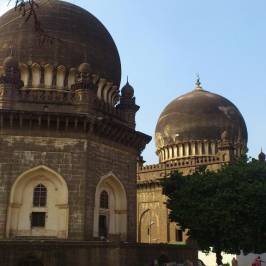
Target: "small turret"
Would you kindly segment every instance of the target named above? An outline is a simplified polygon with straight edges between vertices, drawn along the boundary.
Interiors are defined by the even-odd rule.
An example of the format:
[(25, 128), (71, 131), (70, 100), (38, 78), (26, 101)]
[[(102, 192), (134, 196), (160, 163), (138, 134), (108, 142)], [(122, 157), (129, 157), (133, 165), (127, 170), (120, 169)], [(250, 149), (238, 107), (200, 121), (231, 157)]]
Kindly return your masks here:
[(20, 74), (19, 63), (12, 55), (5, 58), (2, 65), (4, 70), (2, 75), (0, 77), (0, 108), (12, 108), (18, 96), (19, 90), (23, 86), (23, 82), (21, 81)]
[(135, 128), (136, 122), (135, 124), (135, 119), (136, 113), (139, 109), (139, 107), (135, 102), (134, 92), (134, 88), (130, 85), (127, 77), (127, 81), (126, 83), (121, 90), (120, 104), (116, 107), (119, 109), (125, 114), (125, 117), (128, 123), (128, 124), (131, 128)]
[(74, 90), (85, 89), (95, 89), (95, 87), (92, 81), (91, 76), (91, 68), (90, 64), (86, 63), (81, 63), (78, 68), (78, 72), (76, 76), (76, 81), (74, 85), (72, 85), (72, 89)]
[(20, 77), (20, 73), (19, 64), (17, 60), (11, 55), (11, 56), (6, 57), (3, 62), (3, 66), (4, 72), (3, 76), (1, 78), (1, 83), (10, 84), (12, 84), (18, 86), (19, 88), (23, 86), (23, 84)]
[(129, 83), (127, 78), (127, 83), (125, 85), (121, 90), (121, 96), (125, 99), (132, 99), (134, 96), (134, 89)]
[(75, 84), (73, 84), (71, 88), (74, 92), (74, 101), (76, 105), (76, 110), (80, 112), (87, 112), (94, 106), (95, 100), (97, 95), (96, 94), (97, 89), (92, 80), (91, 75), (91, 68), (90, 64), (86, 63), (83, 63), (79, 65), (77, 74)]
[(229, 132), (226, 130), (224, 130), (221, 134), (220, 140), (218, 144), (218, 150), (222, 153), (223, 161), (227, 162), (232, 161), (233, 161), (235, 156), (234, 151), (234, 146), (232, 142), (229, 138)]
[(261, 151), (258, 156), (258, 160), (264, 162), (265, 162), (266, 156), (265, 154), (262, 150), (261, 148)]

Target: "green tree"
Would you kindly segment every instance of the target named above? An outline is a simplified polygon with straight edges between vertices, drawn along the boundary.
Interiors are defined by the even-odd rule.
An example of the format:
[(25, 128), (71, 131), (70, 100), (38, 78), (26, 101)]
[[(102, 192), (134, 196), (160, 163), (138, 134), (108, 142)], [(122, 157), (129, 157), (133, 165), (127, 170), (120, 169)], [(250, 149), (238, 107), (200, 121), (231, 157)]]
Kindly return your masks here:
[(252, 159), (251, 161), (243, 160), (222, 167), (217, 172), (212, 172), (205, 169), (201, 169), (190, 175), (184, 176), (179, 172), (173, 173), (162, 182), (163, 192), (168, 198), (166, 204), (170, 211), (170, 219), (178, 223), (184, 231), (187, 228), (189, 237), (197, 241), (200, 250), (209, 252), (211, 246), (216, 254), (216, 261), (218, 265), (222, 264), (222, 259), (221, 252), (232, 253), (238, 254), (242, 249), (244, 253), (253, 252), (259, 253), (266, 252), (266, 163)]

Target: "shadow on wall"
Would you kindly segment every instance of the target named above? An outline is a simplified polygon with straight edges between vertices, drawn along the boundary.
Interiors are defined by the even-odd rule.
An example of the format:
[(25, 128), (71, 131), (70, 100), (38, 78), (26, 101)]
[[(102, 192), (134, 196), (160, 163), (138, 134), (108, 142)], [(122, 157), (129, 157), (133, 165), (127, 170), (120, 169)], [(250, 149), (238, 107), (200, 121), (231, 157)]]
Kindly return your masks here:
[(26, 258), (21, 259), (21, 260), (18, 264), (17, 266), (44, 266), (42, 262), (37, 258), (35, 256), (29, 255), (31, 256), (27, 256)]

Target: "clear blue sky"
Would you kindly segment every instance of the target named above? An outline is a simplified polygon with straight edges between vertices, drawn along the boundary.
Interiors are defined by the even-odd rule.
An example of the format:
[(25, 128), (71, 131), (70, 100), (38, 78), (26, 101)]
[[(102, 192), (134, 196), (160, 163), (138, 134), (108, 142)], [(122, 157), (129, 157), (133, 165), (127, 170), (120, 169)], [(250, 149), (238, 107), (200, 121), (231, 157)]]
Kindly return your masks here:
[[(249, 136), (248, 148), (250, 156), (256, 157), (262, 147), (266, 150), (266, 17), (266, 0), (222, 0), (218, 1), (210, 0), (133, 0), (71, 0), (71, 2), (81, 6), (92, 13), (101, 20), (114, 38), (120, 54), (122, 65), (122, 85), (129, 74), (129, 80), (135, 89), (136, 99), (141, 108), (137, 116), (137, 129), (153, 136), (157, 120), (162, 110), (172, 99), (193, 89), (196, 73), (200, 73), (202, 85), (205, 89), (223, 95), (233, 102), (243, 114), (247, 125)], [(144, 157), (148, 163), (157, 162), (153, 140), (145, 150)], [(0, 8), (3, 13), (3, 0), (0, 0)]]

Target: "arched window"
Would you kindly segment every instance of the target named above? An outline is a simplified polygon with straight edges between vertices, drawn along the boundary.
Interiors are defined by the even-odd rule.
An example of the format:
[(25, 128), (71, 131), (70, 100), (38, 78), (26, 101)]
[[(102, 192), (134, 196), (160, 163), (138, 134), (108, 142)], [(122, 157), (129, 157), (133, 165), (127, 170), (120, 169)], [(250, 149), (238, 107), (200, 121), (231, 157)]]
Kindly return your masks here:
[(109, 207), (109, 198), (108, 194), (105, 190), (101, 192), (100, 197), (100, 208), (104, 209), (108, 209)]
[(94, 237), (100, 237), (100, 239), (115, 235), (119, 238), (124, 241), (126, 240), (127, 230), (127, 199), (124, 187), (118, 178), (111, 174), (109, 174), (103, 177), (102, 177), (96, 188), (95, 195), (94, 223), (93, 234)]
[(46, 206), (47, 198), (47, 189), (44, 185), (40, 184), (34, 188), (33, 197), (33, 206), (36, 207), (44, 207)]

